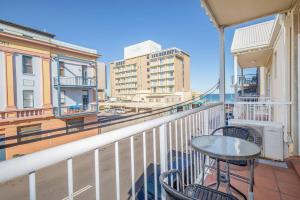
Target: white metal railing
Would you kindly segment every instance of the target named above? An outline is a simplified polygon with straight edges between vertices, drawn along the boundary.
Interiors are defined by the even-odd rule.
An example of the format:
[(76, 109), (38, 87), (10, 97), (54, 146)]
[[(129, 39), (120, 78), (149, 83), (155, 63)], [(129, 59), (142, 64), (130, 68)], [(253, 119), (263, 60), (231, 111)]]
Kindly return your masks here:
[(54, 85), (56, 86), (60, 85), (61, 86), (85, 86), (96, 87), (96, 78), (94, 77), (90, 77), (86, 78), (79, 76), (75, 76), (73, 77), (60, 77), (60, 83), (58, 83), (58, 77), (54, 77)]
[(256, 85), (258, 82), (258, 76), (255, 74), (246, 74), (244, 75), (232, 76), (232, 84), (234, 85), (241, 86), (245, 85), (243, 86)]
[(250, 102), (246, 101), (244, 102), (234, 102), (233, 105), (233, 115), (235, 119), (239, 119), (257, 121), (263, 121), (280, 122), (284, 122), (285, 115), (287, 115), (289, 106), (292, 103), (288, 102), (274, 102), (270, 101), (260, 102)]
[(59, 112), (61, 116), (68, 115), (74, 115), (83, 113), (96, 112), (97, 112), (97, 104), (96, 102), (92, 102), (86, 105), (78, 104), (65, 106), (57, 107), (53, 107), (54, 115), (59, 116)]
[[(200, 181), (201, 174), (200, 159), (201, 155), (190, 147), (190, 141), (193, 137), (208, 134), (213, 130), (220, 126), (220, 121), (222, 104), (218, 103), (204, 106), (194, 109), (159, 118), (105, 133), (48, 149), (6, 161), (0, 162), (0, 184), (27, 174), (29, 181), (29, 200), (36, 200), (36, 172), (41, 169), (55, 164), (62, 161), (67, 161), (68, 191), (68, 198), (73, 200), (73, 158), (87, 152), (94, 151), (95, 199), (100, 200), (100, 193), (105, 193), (105, 191), (101, 191), (99, 186), (102, 174), (98, 172), (100, 166), (99, 159), (99, 148), (109, 145), (114, 145), (115, 153), (115, 195), (117, 200), (121, 200), (120, 185), (120, 170), (119, 149), (119, 142), (125, 139), (129, 139), (130, 143), (130, 169), (127, 173), (131, 173), (132, 200), (135, 198), (135, 156), (143, 156), (143, 163), (144, 177), (147, 177), (147, 151), (154, 151), (153, 155), (154, 177), (156, 177), (159, 169), (163, 172), (174, 167), (173, 162), (178, 170), (181, 164), (181, 171), (188, 176), (182, 176), (184, 183), (188, 184)], [(134, 147), (135, 149), (134, 138), (141, 135), (143, 139), (142, 143), (143, 147), (142, 154), (135, 154)], [(157, 200), (159, 183), (157, 178), (154, 178), (155, 194)], [(145, 199), (147, 199), (147, 178), (144, 178), (144, 187)], [(147, 145), (148, 135), (152, 136), (153, 145)], [(160, 160), (157, 160), (156, 154), (158, 151)], [(162, 199), (165, 199), (165, 195), (162, 190)], [(157, 135), (159, 138), (159, 143), (157, 143)], [(161, 165), (158, 169), (157, 164)], [(179, 160), (180, 155), (182, 159)]]
[(272, 100), (272, 98), (271, 97), (257, 96), (248, 96), (250, 97), (246, 96), (245, 97), (237, 96), (239, 97), (235, 97), (235, 101), (238, 102), (271, 102)]

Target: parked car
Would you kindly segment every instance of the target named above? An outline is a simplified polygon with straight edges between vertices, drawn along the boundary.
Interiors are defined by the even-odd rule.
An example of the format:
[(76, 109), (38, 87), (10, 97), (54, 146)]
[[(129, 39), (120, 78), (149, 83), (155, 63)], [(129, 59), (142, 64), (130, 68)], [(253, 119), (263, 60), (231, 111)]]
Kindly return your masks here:
[[(153, 164), (152, 164), (148, 166), (147, 171), (148, 176), (147, 177), (147, 199), (150, 200), (154, 200), (155, 198), (155, 189)], [(187, 163), (187, 158), (186, 160), (188, 154), (183, 153), (183, 167), (182, 166), (182, 161), (181, 154), (179, 151), (178, 156), (178, 169), (181, 173), (183, 168), (183, 170), (184, 178), (184, 184), (187, 184), (187, 177), (188, 171), (187, 169), (191, 170), (190, 169), (191, 165), (189, 158)], [(141, 186), (137, 189), (136, 195), (136, 199), (140, 200), (144, 200), (145, 196), (144, 186), (143, 177), (140, 178), (142, 179), (137, 181), (137, 182), (142, 181), (142, 184), (137, 184)], [(157, 199), (160, 200), (161, 192), (161, 187), (159, 182), (160, 170), (160, 165), (157, 165), (157, 174), (156, 178), (157, 182), (157, 195), (158, 195)], [(175, 174), (173, 177), (173, 185), (176, 189), (177, 184), (177, 180)], [(173, 160), (172, 165), (174, 170), (176, 167), (176, 160), (175, 156), (173, 156)], [(175, 151), (174, 150), (172, 155), (175, 155)], [(170, 163), (168, 167), (169, 169), (170, 167)], [(189, 178), (191, 174), (189, 172)], [(186, 166), (188, 163), (188, 168)]]
[(118, 114), (125, 114), (127, 112), (122, 108), (118, 108), (114, 111)]

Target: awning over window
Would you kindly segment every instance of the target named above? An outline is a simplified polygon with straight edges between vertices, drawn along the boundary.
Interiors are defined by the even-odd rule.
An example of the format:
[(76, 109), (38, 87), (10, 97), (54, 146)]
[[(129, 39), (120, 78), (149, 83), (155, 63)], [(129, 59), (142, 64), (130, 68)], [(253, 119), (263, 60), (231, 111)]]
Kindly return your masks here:
[(283, 12), (291, 8), (297, 0), (201, 0), (201, 5), (202, 5), (213, 22), (217, 27), (226, 27), (242, 23), (263, 17)]

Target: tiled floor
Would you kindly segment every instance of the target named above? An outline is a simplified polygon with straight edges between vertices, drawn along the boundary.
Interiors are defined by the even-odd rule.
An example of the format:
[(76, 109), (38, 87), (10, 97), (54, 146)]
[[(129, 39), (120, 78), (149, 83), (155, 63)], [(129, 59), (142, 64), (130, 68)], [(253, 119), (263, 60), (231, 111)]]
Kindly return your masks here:
[[(281, 168), (263, 164), (256, 164), (255, 169), (255, 175), (254, 196), (255, 200), (300, 200), (300, 178), (291, 164), (289, 164), (289, 169)], [(231, 176), (231, 184), (237, 188), (245, 194), (248, 195), (248, 184), (237, 179)], [(232, 173), (238, 174), (247, 177), (248, 173), (248, 167), (243, 167), (231, 166), (230, 168)], [(210, 174), (205, 181), (206, 185), (215, 181), (215, 173)], [(225, 186), (223, 184), (219, 190), (225, 190)], [(240, 199), (244, 199), (237, 195), (236, 195)]]

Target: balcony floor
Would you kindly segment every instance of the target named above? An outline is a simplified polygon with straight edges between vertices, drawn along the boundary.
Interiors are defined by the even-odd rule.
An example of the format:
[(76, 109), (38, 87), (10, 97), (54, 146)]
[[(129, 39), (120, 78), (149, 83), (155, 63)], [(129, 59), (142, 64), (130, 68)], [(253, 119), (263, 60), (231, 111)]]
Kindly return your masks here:
[[(300, 169), (300, 165), (295, 165), (295, 163), (300, 163), (300, 158), (295, 158), (288, 161), (288, 168), (275, 167), (270, 165), (257, 163), (255, 167), (255, 174), (254, 197), (255, 200), (267, 200), (265, 199), (274, 200), (300, 200), (300, 177), (296, 171)], [(248, 184), (241, 181), (231, 176), (231, 184), (237, 188), (245, 194), (248, 195)], [(248, 167), (240, 167), (231, 165), (230, 168), (232, 173), (238, 174), (247, 177), (248, 173)], [(212, 174), (208, 175), (205, 181), (205, 185), (207, 185), (216, 181), (215, 170)], [(220, 190), (225, 192), (225, 184), (221, 184)], [(234, 194), (236, 196), (240, 199), (244, 199), (240, 197)]]

